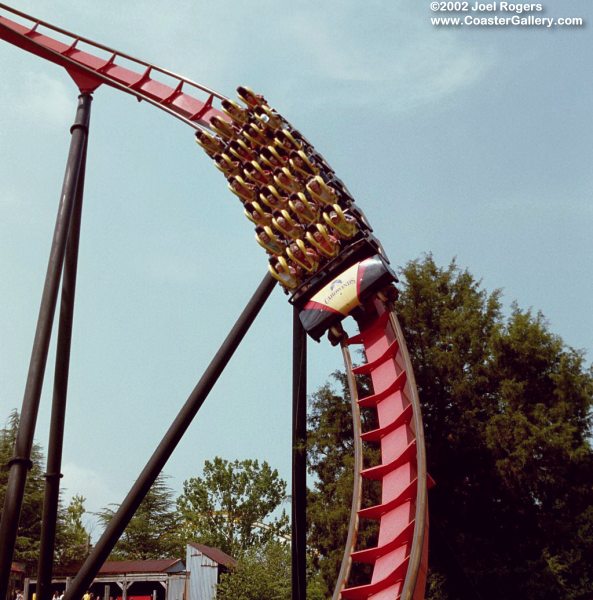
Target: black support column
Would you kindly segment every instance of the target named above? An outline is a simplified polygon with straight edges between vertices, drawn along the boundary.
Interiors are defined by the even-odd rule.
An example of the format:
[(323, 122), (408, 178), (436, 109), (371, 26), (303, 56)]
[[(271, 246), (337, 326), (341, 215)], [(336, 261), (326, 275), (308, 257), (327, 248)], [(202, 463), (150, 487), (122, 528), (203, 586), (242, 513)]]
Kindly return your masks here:
[(9, 475), (0, 528), (0, 600), (6, 598), (20, 515), (28, 471), (31, 467), (31, 454), (55, 311), (67, 240), (70, 229), (78, 182), (85, 149), (90, 115), (91, 95), (82, 93), (79, 98), (75, 121), (71, 129), (71, 142), (50, 253), (24, 395), (13, 457), (9, 463)]
[(299, 311), (295, 308), (293, 312), (293, 424), (292, 451), (292, 535), (291, 539), (292, 549), (292, 600), (306, 600), (306, 457), (306, 418), (307, 400), (306, 396), (307, 386), (307, 336), (299, 318)]
[(53, 571), (56, 529), (58, 513), (62, 458), (72, 333), (80, 233), (84, 188), (84, 180), (88, 139), (87, 135), (77, 188), (77, 190), (66, 251), (62, 282), (53, 395), (46, 472), (45, 476), (46, 480), (43, 510), (36, 592), (36, 600), (50, 600), (52, 596), (51, 591), (51, 583)]

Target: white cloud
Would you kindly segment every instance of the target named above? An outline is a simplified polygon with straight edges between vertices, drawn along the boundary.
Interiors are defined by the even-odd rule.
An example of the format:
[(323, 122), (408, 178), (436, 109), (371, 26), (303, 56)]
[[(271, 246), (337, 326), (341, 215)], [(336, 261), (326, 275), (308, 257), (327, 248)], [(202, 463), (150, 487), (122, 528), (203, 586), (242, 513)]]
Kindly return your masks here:
[(99, 473), (88, 467), (82, 467), (72, 462), (68, 462), (63, 464), (62, 470), (64, 475), (61, 486), (64, 491), (67, 498), (70, 498), (75, 495), (83, 495), (87, 500), (89, 510), (96, 510), (106, 506), (113, 501), (116, 494), (114, 494), (107, 482), (102, 479)]
[(425, 20), (409, 14), (404, 15), (389, 11), (381, 18), (366, 18), (357, 29), (355, 18), (346, 26), (343, 20), (328, 28), (329, 17), (316, 20), (303, 13), (292, 17), (286, 31), (292, 43), (310, 69), (309, 78), (315, 87), (314, 102), (328, 102), (333, 89), (334, 101), (359, 106), (381, 103), (385, 112), (408, 110), (435, 103), (481, 80), (494, 63), (493, 55), (488, 46), (473, 46), (453, 31), (434, 31), (426, 26)]
[[(52, 76), (59, 74), (50, 68), (47, 73), (39, 71), (27, 71), (11, 77), (0, 86), (0, 97), (3, 103), (9, 102), (13, 104), (10, 113), (12, 117), (21, 120), (38, 129), (49, 129), (64, 128), (71, 121), (76, 105), (76, 89), (73, 83), (69, 88), (60, 78)], [(18, 98), (18, 102), (15, 102), (14, 98)], [(3, 127), (9, 123), (2, 123)]]
[[(99, 472), (90, 468), (82, 467), (71, 462), (67, 462), (62, 465), (63, 478), (61, 482), (64, 503), (68, 504), (73, 495), (81, 495), (86, 498), (85, 507), (88, 513), (95, 513), (100, 511), (115, 502), (121, 502), (122, 498), (112, 488)], [(101, 527), (95, 515), (87, 514), (84, 521), (85, 526), (94, 540), (100, 532)]]

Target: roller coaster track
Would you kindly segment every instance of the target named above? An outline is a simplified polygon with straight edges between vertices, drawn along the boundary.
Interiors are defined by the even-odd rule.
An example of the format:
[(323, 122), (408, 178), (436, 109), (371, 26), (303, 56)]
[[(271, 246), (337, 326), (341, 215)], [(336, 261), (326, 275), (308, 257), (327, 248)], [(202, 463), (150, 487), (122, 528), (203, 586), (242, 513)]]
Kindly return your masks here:
[[(395, 313), (388, 304), (375, 297), (365, 309), (364, 317), (359, 321), (359, 334), (341, 342), (352, 402), (355, 443), (355, 480), (348, 538), (334, 597), (353, 600), (371, 598), (376, 600), (400, 598), (419, 600), (424, 597), (428, 551), (428, 516), (426, 496), (426, 467), (420, 406), (412, 368), (402, 332)], [(359, 519), (374, 519), (380, 522), (377, 545), (373, 547), (355, 550)], [(347, 580), (352, 562), (371, 563), (373, 567), (371, 582), (365, 586), (347, 587)], [(362, 478), (381, 482), (381, 503), (362, 508)], [(363, 468), (363, 443), (379, 443), (381, 452), (381, 464)], [(378, 428), (364, 432), (361, 431), (360, 409), (376, 410)], [(362, 398), (358, 397), (356, 377), (362, 375), (371, 376), (373, 394)], [(365, 364), (353, 368), (349, 350), (349, 345), (361, 345), (367, 360)]]
[[(354, 429), (355, 467), (351, 514), (345, 552), (332, 600), (356, 600), (423, 600), (426, 579), (428, 544), (427, 474), (420, 406), (412, 368), (393, 302), (382, 293), (373, 293), (352, 314), (357, 322), (359, 333), (349, 338), (342, 337), (340, 341), (350, 388)], [(226, 97), (202, 85), (163, 69), (64, 30), (0, 4), (0, 10), (9, 13), (10, 19), (0, 13), (0, 38), (65, 68), (83, 93), (92, 93), (103, 83), (148, 102), (198, 130), (220, 131), (211, 125), (214, 118), (231, 123), (228, 112), (217, 107)], [(365, 519), (378, 521), (378, 535), (375, 546), (358, 548), (357, 540), (360, 522)], [(371, 580), (363, 584), (350, 584), (353, 563), (370, 564)], [(365, 479), (378, 482), (380, 489), (380, 502), (370, 506), (363, 493)], [(364, 409), (374, 411), (378, 428), (362, 432), (361, 413)], [(380, 464), (365, 466), (365, 447), (380, 446)], [(370, 377), (373, 393), (359, 399), (357, 380), (360, 376)], [(350, 346), (361, 346), (367, 362), (354, 368), (349, 350)]]
[[(100, 84), (106, 84), (152, 104), (195, 128), (201, 126), (208, 127), (211, 118), (216, 115), (226, 120), (226, 115), (212, 106), (214, 102), (226, 99), (222, 95), (191, 80), (103, 45), (64, 30), (0, 3), (0, 9), (10, 13), (11, 19), (0, 15), (0, 38), (40, 57), (64, 67), (79, 87), (82, 92), (93, 92)], [(186, 88), (206, 98), (197, 98), (186, 92)], [(59, 34), (65, 41), (61, 41), (47, 34)], [(155, 75), (163, 76), (168, 82), (159, 81)], [(19, 21), (11, 20), (19, 17)], [(93, 50), (95, 54), (85, 50)]]

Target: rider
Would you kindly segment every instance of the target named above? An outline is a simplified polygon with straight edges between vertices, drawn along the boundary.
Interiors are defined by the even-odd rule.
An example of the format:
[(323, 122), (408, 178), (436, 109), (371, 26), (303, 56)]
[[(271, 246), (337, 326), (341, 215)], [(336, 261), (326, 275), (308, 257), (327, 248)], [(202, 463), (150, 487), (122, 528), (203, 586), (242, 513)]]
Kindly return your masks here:
[(297, 239), (290, 243), (286, 251), (286, 253), (292, 261), (300, 266), (309, 273), (316, 271), (319, 265), (320, 259), (319, 254), (312, 248), (304, 243), (303, 239)]
[(224, 152), (225, 144), (218, 138), (209, 134), (202, 130), (197, 130), (195, 134), (196, 142), (205, 150), (208, 155), (212, 158), (214, 154)]
[(249, 114), (247, 110), (243, 108), (237, 103), (227, 99), (221, 100), (221, 105), (224, 112), (239, 126), (241, 126), (247, 123), (249, 119)]
[(271, 171), (262, 168), (256, 160), (246, 163), (243, 171), (247, 178), (251, 181), (257, 185), (263, 186), (269, 184), (271, 179), (272, 175)]
[(276, 185), (284, 190), (289, 193), (294, 193), (302, 191), (302, 186), (296, 177), (292, 174), (290, 170), (285, 167), (284, 168), (275, 170), (273, 179)]
[(260, 159), (266, 163), (271, 168), (275, 169), (284, 167), (288, 165), (289, 157), (288, 153), (281, 148), (270, 145), (260, 150)]
[(232, 122), (226, 121), (217, 115), (214, 115), (210, 120), (210, 124), (215, 131), (224, 139), (227, 141), (234, 139), (237, 135), (238, 131), (235, 127)]
[(261, 188), (259, 198), (262, 202), (273, 210), (285, 208), (288, 204), (288, 199), (286, 195), (278, 190), (272, 185), (268, 185)]
[(255, 117), (259, 122), (263, 122), (270, 126), (274, 130), (282, 129), (287, 124), (284, 118), (267, 105), (259, 105), (254, 108), (253, 111)]
[(307, 227), (306, 239), (324, 256), (327, 258), (334, 258), (339, 252), (340, 248), (338, 239), (333, 235), (329, 233), (326, 226), (317, 222), (316, 224), (312, 224)]
[(319, 216), (319, 207), (314, 203), (309, 201), (304, 193), (300, 192), (294, 193), (289, 197), (289, 207), (301, 223), (312, 223), (318, 220)]
[(255, 224), (263, 226), (272, 224), (272, 215), (267, 206), (263, 205), (256, 201), (251, 202), (245, 203), (245, 209), (244, 213), (247, 218)]
[(282, 255), (286, 248), (286, 243), (274, 234), (273, 230), (268, 226), (258, 226), (255, 228), (256, 236), (256, 241), (270, 254), (276, 256)]
[(299, 267), (290, 263), (282, 256), (278, 257), (273, 257), (269, 259), (269, 266), (268, 268), (271, 275), (282, 284), (285, 289), (292, 289), (297, 288), (301, 280), (302, 272)]
[(301, 238), (304, 232), (304, 227), (300, 224), (294, 221), (287, 210), (274, 211), (272, 222), (273, 226), (288, 239), (292, 239), (295, 240)]
[(230, 178), (228, 186), (231, 191), (237, 195), (241, 199), (243, 203), (252, 202), (258, 198), (259, 192), (257, 186), (246, 182), (244, 180), (239, 174)]
[(306, 185), (307, 191), (311, 194), (312, 198), (322, 205), (331, 205), (337, 202), (339, 198), (336, 190), (332, 187), (327, 185), (320, 176), (315, 176), (310, 179)]
[(213, 158), (216, 166), (227, 178), (232, 177), (241, 173), (241, 164), (238, 160), (234, 160), (225, 153), (220, 154), (216, 154)]
[(358, 232), (359, 228), (356, 218), (341, 208), (337, 203), (332, 206), (326, 207), (323, 210), (323, 217), (325, 221), (340, 239), (348, 239), (353, 237)]
[(267, 106), (267, 102), (264, 97), (253, 92), (251, 89), (244, 86), (240, 86), (237, 88), (237, 92), (240, 98), (247, 104), (248, 108), (253, 109), (259, 106)]
[(266, 128), (251, 123), (241, 130), (241, 135), (250, 141), (252, 145), (257, 147), (262, 146), (266, 146), (274, 142), (274, 134), (272, 129)]
[(230, 153), (237, 158), (242, 161), (249, 161), (254, 160), (256, 156), (256, 152), (242, 139), (236, 139), (231, 142), (228, 147)]

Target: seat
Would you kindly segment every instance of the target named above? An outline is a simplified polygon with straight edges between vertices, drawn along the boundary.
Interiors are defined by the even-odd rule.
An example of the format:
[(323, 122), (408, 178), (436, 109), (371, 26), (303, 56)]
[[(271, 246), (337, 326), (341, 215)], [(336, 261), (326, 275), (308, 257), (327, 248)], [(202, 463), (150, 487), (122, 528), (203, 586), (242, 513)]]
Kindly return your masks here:
[(267, 106), (267, 102), (263, 96), (259, 95), (254, 92), (249, 88), (245, 86), (239, 86), (237, 89), (238, 96), (248, 107), (252, 109), (258, 106)]
[(329, 259), (333, 258), (338, 255), (340, 248), (338, 240), (332, 235), (328, 231), (326, 226), (320, 223), (310, 225), (307, 229), (306, 238), (309, 243), (318, 250), (320, 254)]
[(298, 240), (303, 234), (303, 226), (293, 220), (287, 210), (283, 209), (284, 210), (277, 211), (273, 214), (272, 225), (288, 240)]
[(297, 288), (299, 284), (299, 280), (296, 272), (291, 272), (291, 269), (284, 257), (281, 256), (271, 260), (268, 266), (268, 269), (272, 277), (279, 281), (284, 288), (288, 290)]
[(241, 174), (241, 165), (239, 161), (233, 159), (225, 153), (214, 155), (215, 166), (228, 178)]
[(312, 273), (316, 271), (319, 265), (319, 255), (311, 248), (306, 246), (306, 245), (302, 239), (297, 239), (286, 248), (286, 253), (293, 263), (297, 264), (307, 272)]
[(277, 237), (270, 226), (258, 226), (256, 229), (256, 235), (255, 235), (257, 243), (273, 256), (278, 256), (282, 255), (286, 248), (286, 244), (281, 239)]
[(214, 153), (220, 153), (224, 151), (225, 146), (223, 142), (219, 139), (201, 130), (197, 130), (195, 134), (196, 143), (197, 143), (206, 151), (208, 155), (212, 158)]
[(338, 201), (338, 194), (332, 187), (328, 186), (322, 178), (318, 174), (316, 176), (310, 179), (306, 186), (307, 190), (313, 199), (323, 206), (332, 205)]
[(288, 203), (291, 210), (301, 223), (311, 224), (317, 221), (319, 217), (319, 207), (314, 203), (309, 201), (303, 192), (299, 192), (291, 195)]
[(239, 125), (243, 125), (247, 123), (249, 119), (249, 115), (246, 109), (242, 108), (239, 104), (233, 101), (227, 99), (221, 100), (221, 105), (223, 110), (233, 121)]
[(215, 115), (210, 119), (210, 123), (215, 132), (221, 136), (225, 140), (229, 141), (235, 138), (237, 134), (236, 130), (231, 123), (224, 120), (220, 116)]
[(323, 218), (332, 231), (335, 231), (340, 238), (344, 239), (350, 239), (357, 233), (359, 229), (355, 218), (343, 211), (341, 207), (337, 204), (323, 210)]

